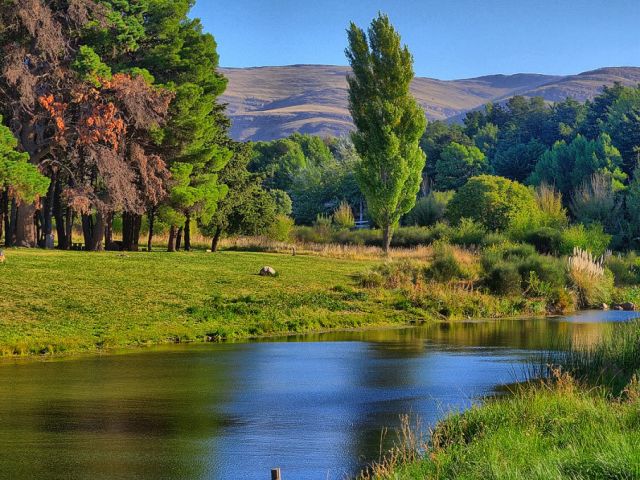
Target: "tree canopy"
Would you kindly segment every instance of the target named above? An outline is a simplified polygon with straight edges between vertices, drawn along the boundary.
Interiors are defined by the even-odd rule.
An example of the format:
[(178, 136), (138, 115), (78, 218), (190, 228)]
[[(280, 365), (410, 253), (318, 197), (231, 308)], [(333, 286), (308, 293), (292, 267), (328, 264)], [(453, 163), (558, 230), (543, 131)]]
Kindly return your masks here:
[(406, 46), (402, 47), (400, 37), (391, 24), (387, 16), (380, 14), (371, 24), (367, 34), (352, 22), (348, 31), (348, 46), (346, 53), (353, 72), (348, 78), (349, 92), (349, 107), (356, 129), (352, 136), (355, 147), (361, 159), (356, 170), (359, 186), (366, 199), (370, 216), (384, 229), (384, 249), (388, 251), (394, 226), (398, 223), (402, 215), (411, 210), (415, 203), (426, 158), (418, 143), (425, 130), (426, 121), (424, 112), (411, 94), (409, 88), (414, 76), (412, 56)]

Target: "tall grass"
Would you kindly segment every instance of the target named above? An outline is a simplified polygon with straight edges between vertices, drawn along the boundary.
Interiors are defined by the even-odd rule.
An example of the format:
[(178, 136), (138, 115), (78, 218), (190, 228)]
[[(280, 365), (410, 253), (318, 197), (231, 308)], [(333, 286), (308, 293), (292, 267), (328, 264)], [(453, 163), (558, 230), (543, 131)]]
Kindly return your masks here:
[(570, 281), (578, 297), (579, 305), (584, 308), (599, 306), (610, 302), (614, 286), (613, 275), (604, 266), (605, 257), (596, 257), (589, 252), (576, 247), (574, 250), (573, 255), (568, 258), (567, 263), (568, 273)]
[(623, 390), (632, 380), (635, 375), (640, 375), (640, 319), (627, 324), (619, 325), (615, 328), (599, 342), (592, 346), (572, 345), (564, 351), (550, 354), (547, 362), (548, 368), (561, 368), (580, 381), (590, 385), (601, 386), (614, 395), (620, 394)]

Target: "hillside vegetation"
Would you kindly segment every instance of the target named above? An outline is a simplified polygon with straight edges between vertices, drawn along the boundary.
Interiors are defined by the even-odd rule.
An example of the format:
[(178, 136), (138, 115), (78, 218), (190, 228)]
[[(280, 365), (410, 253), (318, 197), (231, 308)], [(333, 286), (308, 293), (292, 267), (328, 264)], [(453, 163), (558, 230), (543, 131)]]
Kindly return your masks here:
[[(243, 69), (225, 68), (220, 70), (229, 80), (229, 85), (221, 100), (228, 103), (228, 113), (232, 121), (231, 136), (237, 140), (271, 140), (288, 136), (296, 132), (325, 136), (342, 136), (353, 128), (347, 106), (347, 87), (346, 78), (348, 67), (318, 65), (295, 65), (293, 66), (247, 68)], [(467, 79), (446, 81), (420, 77), (414, 79), (412, 92), (430, 120), (445, 120), (451, 118), (462, 118), (465, 112), (480, 107), (486, 103), (503, 100), (515, 95), (540, 96), (549, 101), (561, 101), (569, 97), (582, 101), (594, 98), (604, 85), (611, 85), (617, 81), (627, 85), (635, 85), (640, 82), (640, 69), (634, 67), (602, 68), (576, 75), (561, 76), (530, 74), (496, 75)]]

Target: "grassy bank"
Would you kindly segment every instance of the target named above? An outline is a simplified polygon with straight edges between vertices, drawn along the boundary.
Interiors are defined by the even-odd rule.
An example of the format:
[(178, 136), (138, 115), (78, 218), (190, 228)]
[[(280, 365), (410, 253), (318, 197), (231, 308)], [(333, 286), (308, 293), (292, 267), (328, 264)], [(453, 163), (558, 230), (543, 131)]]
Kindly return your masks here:
[[(4, 355), (49, 352), (70, 352), (178, 341), (205, 341), (207, 336), (238, 338), (257, 335), (400, 323), (407, 321), (407, 317), (395, 311), (384, 298), (358, 296), (351, 289), (351, 275), (369, 266), (369, 262), (304, 256), (230, 252), (207, 254), (201, 252), (169, 254), (165, 253), (103, 253), (9, 250), (6, 264), (0, 266), (0, 281), (2, 293), (0, 300), (0, 350)], [(259, 277), (258, 272), (263, 265), (272, 265), (280, 275), (275, 278)]]
[(406, 433), (400, 447), (363, 478), (392, 479), (538, 479), (542, 480), (631, 479), (640, 478), (640, 385), (637, 380), (640, 369), (640, 321), (616, 329), (600, 343), (589, 349), (572, 348), (550, 359), (553, 371), (548, 381), (518, 387), (513, 395), (489, 401), (464, 413), (453, 415), (439, 423), (424, 443), (418, 442), (414, 433)]
[[(203, 253), (98, 253), (31, 250), (8, 250), (6, 263), (0, 266), (0, 351), (4, 356), (62, 352), (71, 353), (169, 342), (236, 339), (266, 335), (405, 324), (415, 320), (435, 318), (432, 312), (406, 306), (403, 291), (360, 288), (355, 276), (381, 262), (380, 257), (365, 252), (347, 259), (324, 256), (237, 252)], [(263, 265), (271, 265), (279, 273), (276, 278), (261, 277), (257, 274)], [(329, 252), (341, 257), (346, 252)]]
[[(297, 255), (230, 251), (208, 254), (203, 252), (179, 253), (98, 253), (9, 249), (6, 263), (0, 266), (0, 351), (4, 356), (49, 353), (72, 353), (169, 342), (237, 339), (267, 335), (406, 324), (410, 322), (443, 318), (442, 311), (447, 310), (449, 319), (479, 314), (494, 317), (534, 313), (517, 298), (500, 298), (443, 286), (424, 296), (437, 299), (422, 305), (407, 298), (410, 292), (402, 288), (364, 288), (358, 278), (383, 262), (377, 250), (340, 249)], [(394, 252), (394, 256), (417, 256), (426, 261), (430, 254), (430, 249)], [(276, 278), (261, 277), (257, 274), (263, 265), (273, 266), (279, 274)]]
[[(533, 316), (570, 311), (580, 305), (589, 305), (608, 300), (613, 288), (612, 276), (603, 267), (587, 260), (585, 265), (596, 270), (593, 275), (567, 267), (567, 260), (538, 254), (533, 247), (507, 243), (481, 249), (467, 249), (442, 243), (427, 247), (392, 250), (390, 257), (383, 257), (379, 248), (368, 246), (258, 243), (254, 240), (226, 245), (227, 250), (212, 254), (202, 251), (169, 253), (160, 251), (138, 253), (53, 251), (12, 249), (7, 252), (7, 261), (0, 265), (0, 354), (4, 356), (49, 353), (73, 353), (172, 342), (217, 341), (330, 330), (401, 325), (424, 321)], [(279, 274), (274, 278), (257, 275), (264, 265), (272, 265)], [(576, 271), (582, 275), (575, 281), (571, 275)], [(625, 262), (617, 270), (627, 272)]]

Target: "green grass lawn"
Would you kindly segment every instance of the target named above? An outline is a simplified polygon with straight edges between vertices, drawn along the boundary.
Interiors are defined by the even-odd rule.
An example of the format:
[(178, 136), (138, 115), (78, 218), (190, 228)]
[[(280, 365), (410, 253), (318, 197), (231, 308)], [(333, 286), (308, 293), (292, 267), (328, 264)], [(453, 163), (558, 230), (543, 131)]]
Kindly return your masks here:
[[(79, 352), (108, 348), (178, 341), (205, 341), (207, 337), (233, 339), (262, 335), (399, 324), (416, 318), (417, 313), (395, 308), (397, 294), (382, 290), (371, 291), (359, 288), (353, 275), (365, 271), (378, 261), (343, 260), (316, 256), (239, 252), (145, 253), (94, 253), (12, 249), (6, 252), (7, 262), (0, 267), (0, 351), (3, 355), (54, 352)], [(276, 278), (259, 277), (258, 272), (263, 265), (273, 266), (279, 274)]]

